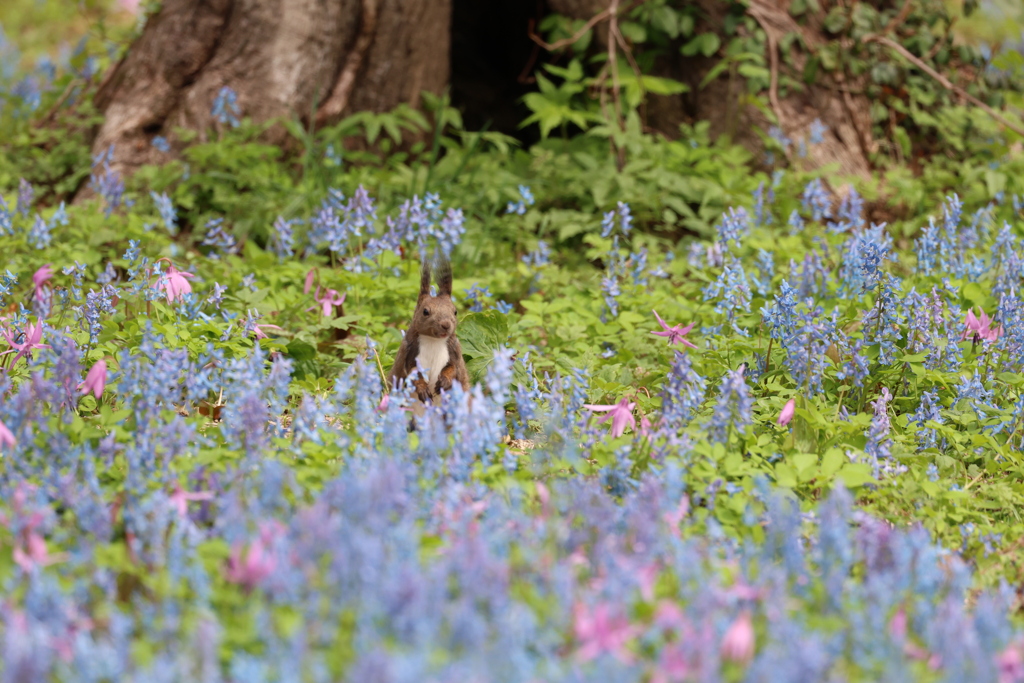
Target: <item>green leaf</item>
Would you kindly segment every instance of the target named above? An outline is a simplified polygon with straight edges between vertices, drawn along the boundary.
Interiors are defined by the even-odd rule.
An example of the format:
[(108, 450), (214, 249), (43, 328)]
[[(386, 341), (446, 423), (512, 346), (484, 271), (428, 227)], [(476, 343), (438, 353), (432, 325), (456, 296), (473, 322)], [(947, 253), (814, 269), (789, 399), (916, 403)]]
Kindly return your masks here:
[(287, 355), (291, 358), (297, 361), (315, 360), (317, 352), (316, 348), (309, 344), (296, 339), (289, 342), (286, 348)]
[(875, 481), (871, 473), (870, 465), (863, 463), (846, 463), (838, 472), (837, 477), (848, 488), (855, 488)]
[(721, 41), (717, 34), (713, 33), (702, 33), (693, 38), (681, 47), (681, 53), (686, 56), (694, 56), (699, 53), (706, 57), (710, 57), (718, 51), (721, 45)]
[(796, 487), (797, 483), (797, 478), (796, 474), (791, 466), (781, 462), (776, 464), (775, 469), (775, 478), (778, 485), (783, 487), (792, 488)]
[(468, 358), (467, 368), (473, 381), (478, 381), (483, 378), (487, 368), (492, 361), (495, 350), (505, 347), (508, 337), (508, 321), (505, 315), (494, 309), (470, 314), (460, 321), (457, 328), (457, 334), (463, 350), (463, 355)]
[(845, 7), (837, 6), (832, 9), (825, 18), (824, 25), (826, 31), (835, 34), (842, 32), (846, 27), (848, 23), (847, 13)]
[(634, 43), (641, 43), (647, 41), (647, 30), (643, 25), (629, 21), (619, 23), (619, 28), (623, 36), (627, 38)]

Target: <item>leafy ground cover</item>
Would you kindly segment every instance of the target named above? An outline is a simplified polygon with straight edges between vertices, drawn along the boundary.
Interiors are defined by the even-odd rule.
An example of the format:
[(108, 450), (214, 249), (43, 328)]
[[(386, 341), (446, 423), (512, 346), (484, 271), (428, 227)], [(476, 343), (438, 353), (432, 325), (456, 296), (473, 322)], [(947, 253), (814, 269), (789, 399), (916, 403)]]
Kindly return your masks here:
[[(226, 91), (213, 103), (221, 128), (127, 182), (109, 168), (114, 149), (91, 161), (81, 139), (44, 132), (30, 121), (82, 74), (84, 54), (35, 99), (29, 84), (5, 102), (0, 229), (5, 247), (0, 394), (0, 582), (0, 671), (7, 680), (398, 681), (960, 680), (1005, 682), (1024, 679), (1024, 649), (1018, 611), (1024, 337), (1018, 160), (933, 166), (916, 178), (894, 167), (883, 180), (902, 191), (892, 224), (873, 223), (875, 186), (833, 203), (821, 178), (795, 171), (752, 172), (750, 154), (692, 127), (677, 142), (627, 130), (628, 163), (620, 172), (601, 132), (519, 149), (503, 135), (464, 132), (442, 98), (424, 115), (409, 111), (352, 119), (312, 135), (291, 122), (299, 154), (266, 145)], [(410, 393), (381, 386), (417, 294), (419, 259), (439, 249), (454, 259), (460, 337), (476, 384), (412, 419)], [(95, 198), (70, 207), (60, 202), (75, 185), (87, 184)], [(409, 145), (402, 137), (433, 126), (436, 144)], [(370, 150), (345, 153), (342, 141), (357, 130)]]

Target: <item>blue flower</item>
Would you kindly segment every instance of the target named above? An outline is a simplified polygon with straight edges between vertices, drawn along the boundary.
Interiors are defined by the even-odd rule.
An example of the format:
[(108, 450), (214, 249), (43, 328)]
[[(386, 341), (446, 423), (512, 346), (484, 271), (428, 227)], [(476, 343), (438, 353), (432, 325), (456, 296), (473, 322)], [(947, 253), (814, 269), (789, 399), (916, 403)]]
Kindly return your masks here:
[(815, 118), (812, 122), (809, 129), (810, 135), (810, 143), (816, 145), (824, 143), (824, 135), (828, 132), (829, 128), (818, 118)]
[(527, 207), (534, 205), (535, 201), (531, 191), (529, 187), (524, 185), (518, 185), (518, 191), (521, 198), (515, 202), (509, 202), (506, 209), (507, 214), (513, 214), (521, 215), (525, 214)]
[(817, 178), (811, 181), (805, 188), (802, 198), (802, 207), (805, 214), (809, 214), (813, 220), (820, 222), (826, 218), (831, 218), (831, 206), (832, 202), (831, 197), (825, 188), (821, 180)]
[(214, 100), (211, 111), (211, 116), (216, 120), (222, 124), (226, 124), (232, 127), (237, 127), (241, 124), (238, 118), (241, 112), (237, 102), (237, 95), (229, 86), (224, 86), (218, 92)]
[(720, 394), (711, 418), (711, 438), (714, 443), (725, 443), (732, 428), (741, 433), (753, 422), (752, 414), (753, 400), (744, 376), (743, 369), (727, 372), (720, 388)]
[(177, 216), (176, 211), (170, 198), (166, 193), (158, 194), (152, 190), (150, 194), (164, 223), (166, 228), (171, 235), (177, 235)]

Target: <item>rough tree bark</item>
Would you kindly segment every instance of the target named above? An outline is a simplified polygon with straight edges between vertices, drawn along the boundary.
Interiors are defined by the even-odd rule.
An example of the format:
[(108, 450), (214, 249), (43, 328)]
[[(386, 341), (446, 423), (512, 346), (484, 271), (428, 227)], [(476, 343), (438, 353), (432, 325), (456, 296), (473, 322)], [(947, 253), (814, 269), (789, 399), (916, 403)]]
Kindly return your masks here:
[(203, 132), (214, 125), (210, 108), (222, 86), (234, 89), (242, 114), (261, 122), (278, 116), (310, 118), (311, 112), (318, 125), (330, 123), (353, 111), (386, 111), (404, 102), (417, 105), (421, 91), (441, 92), (448, 83), (451, 0), (164, 0), (161, 10), (148, 20), (143, 32), (101, 86), (94, 101), (105, 117), (93, 144), (96, 153), (115, 145), (114, 169), (128, 174), (142, 164), (158, 162), (165, 158), (150, 145), (154, 136), (163, 135), (172, 141), (176, 126)]

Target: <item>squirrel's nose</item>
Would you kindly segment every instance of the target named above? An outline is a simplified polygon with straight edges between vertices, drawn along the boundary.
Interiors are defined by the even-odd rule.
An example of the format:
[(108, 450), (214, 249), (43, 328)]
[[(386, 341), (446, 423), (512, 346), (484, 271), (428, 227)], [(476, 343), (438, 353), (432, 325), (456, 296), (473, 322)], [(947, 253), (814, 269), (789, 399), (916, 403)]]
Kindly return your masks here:
[(449, 321), (444, 321), (440, 323), (440, 325), (441, 329), (446, 333), (451, 331), (452, 327), (452, 323)]

